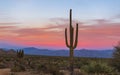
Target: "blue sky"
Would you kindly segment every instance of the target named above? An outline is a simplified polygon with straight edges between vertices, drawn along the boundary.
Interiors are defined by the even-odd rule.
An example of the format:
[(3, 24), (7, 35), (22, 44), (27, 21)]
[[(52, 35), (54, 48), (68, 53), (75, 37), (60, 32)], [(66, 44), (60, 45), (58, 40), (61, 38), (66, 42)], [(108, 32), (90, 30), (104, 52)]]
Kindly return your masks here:
[(36, 18), (48, 18), (61, 17), (66, 18), (69, 16), (65, 14), (69, 13), (68, 12), (70, 8), (72, 8), (74, 12), (74, 17), (78, 19), (89, 19), (110, 18), (117, 15), (118, 14), (120, 14), (120, 0), (68, 0), (70, 1), (66, 0), (2, 0), (0, 3), (0, 10), (9, 14), (6, 14), (15, 18), (19, 18), (28, 19), (33, 18), (31, 19)]

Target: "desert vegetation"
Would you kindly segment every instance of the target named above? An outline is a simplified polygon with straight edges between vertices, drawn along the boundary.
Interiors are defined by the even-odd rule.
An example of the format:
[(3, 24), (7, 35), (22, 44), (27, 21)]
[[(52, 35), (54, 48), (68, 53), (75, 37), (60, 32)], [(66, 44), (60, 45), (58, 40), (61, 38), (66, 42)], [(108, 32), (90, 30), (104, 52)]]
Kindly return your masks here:
[[(20, 60), (22, 61), (16, 61), (19, 59), (16, 59), (16, 55), (4, 55), (2, 56), (1, 54), (0, 61), (1, 59), (0, 64), (0, 68), (3, 69), (11, 69), (9, 70), (11, 75), (19, 75), (23, 73), (25, 75), (70, 75), (69, 66), (70, 66), (69, 61), (69, 57), (63, 57), (57, 56), (59, 57), (49, 56), (44, 56), (30, 55), (26, 55)], [(119, 72), (119, 68), (115, 66), (113, 66), (113, 62), (111, 65), (111, 60), (115, 59), (113, 58), (86, 58), (74, 57), (74, 62), (73, 66), (74, 70), (74, 75), (118, 75), (120, 74)], [(115, 62), (114, 65), (116, 65)], [(118, 67), (118, 64), (117, 65)]]

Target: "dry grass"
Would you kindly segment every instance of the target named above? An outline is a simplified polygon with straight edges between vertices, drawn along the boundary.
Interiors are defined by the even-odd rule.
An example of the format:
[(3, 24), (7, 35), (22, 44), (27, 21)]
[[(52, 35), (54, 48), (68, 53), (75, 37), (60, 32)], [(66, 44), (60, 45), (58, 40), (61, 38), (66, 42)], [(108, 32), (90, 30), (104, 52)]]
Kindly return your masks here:
[(8, 68), (6, 69), (0, 69), (0, 75), (10, 75), (10, 69)]

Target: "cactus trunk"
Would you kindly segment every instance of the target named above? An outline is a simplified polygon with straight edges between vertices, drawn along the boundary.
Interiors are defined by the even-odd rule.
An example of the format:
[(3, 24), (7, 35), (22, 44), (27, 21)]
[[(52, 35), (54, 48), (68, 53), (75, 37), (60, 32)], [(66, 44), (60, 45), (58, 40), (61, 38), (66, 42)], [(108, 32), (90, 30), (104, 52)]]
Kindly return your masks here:
[(73, 75), (74, 69), (73, 70), (74, 66), (73, 63), (74, 65), (74, 50), (77, 46), (78, 40), (78, 24), (76, 24), (76, 30), (75, 41), (74, 38), (74, 28), (72, 26), (72, 9), (70, 9), (70, 33), (69, 31), (70, 35), (69, 39), (70, 37), (70, 42), (69, 43), (71, 44), (68, 44), (67, 33), (67, 27), (65, 30), (65, 39), (66, 45), (70, 50), (70, 75)]
[(71, 74), (69, 75), (73, 75), (73, 71), (75, 70), (73, 68), (74, 64), (73, 66), (74, 62), (74, 54), (73, 56), (74, 53), (73, 48), (70, 48), (70, 72)]

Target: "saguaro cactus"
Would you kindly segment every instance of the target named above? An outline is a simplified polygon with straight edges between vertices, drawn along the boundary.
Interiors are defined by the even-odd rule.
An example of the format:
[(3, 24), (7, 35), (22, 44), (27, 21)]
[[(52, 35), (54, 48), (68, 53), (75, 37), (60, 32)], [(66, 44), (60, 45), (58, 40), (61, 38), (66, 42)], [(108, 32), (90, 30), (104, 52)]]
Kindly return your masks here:
[(23, 50), (19, 50), (19, 52), (17, 49), (17, 57), (19, 58), (23, 58), (24, 56), (24, 51)]
[(70, 9), (70, 31), (69, 29), (70, 37), (69, 39), (70, 41), (68, 45), (67, 32), (67, 28), (65, 28), (65, 41), (66, 39), (65, 43), (66, 41), (66, 45), (70, 50), (70, 70), (71, 74), (69, 75), (73, 75), (74, 69), (73, 71), (74, 58), (73, 60), (74, 54), (74, 50), (77, 46), (78, 40), (78, 24), (76, 24), (76, 30), (75, 41), (74, 38), (74, 28), (72, 26), (72, 9)]
[(15, 66), (18, 65), (16, 66), (20, 65), (19, 66), (22, 64), (24, 55), (24, 52), (21, 48), (19, 51), (18, 49), (16, 55), (17, 57), (15, 63), (14, 61)]

